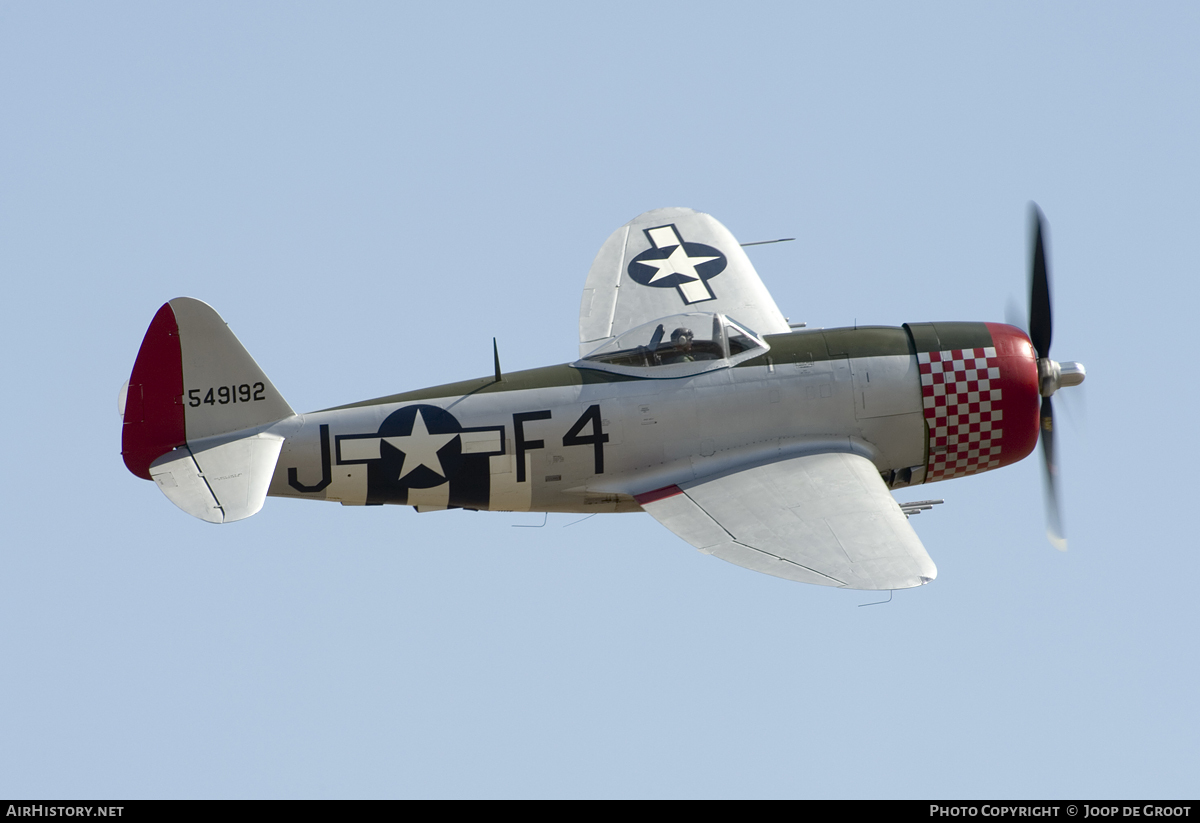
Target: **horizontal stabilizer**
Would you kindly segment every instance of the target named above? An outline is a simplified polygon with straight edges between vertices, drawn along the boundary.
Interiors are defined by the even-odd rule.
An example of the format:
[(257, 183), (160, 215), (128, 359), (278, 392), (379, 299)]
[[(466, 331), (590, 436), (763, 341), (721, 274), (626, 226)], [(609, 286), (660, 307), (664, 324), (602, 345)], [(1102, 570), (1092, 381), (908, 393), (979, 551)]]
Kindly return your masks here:
[(284, 439), (279, 435), (261, 433), (208, 446), (182, 446), (156, 459), (150, 466), (150, 475), (165, 495), (183, 511), (207, 522), (224, 523), (244, 519), (258, 512), (263, 506)]

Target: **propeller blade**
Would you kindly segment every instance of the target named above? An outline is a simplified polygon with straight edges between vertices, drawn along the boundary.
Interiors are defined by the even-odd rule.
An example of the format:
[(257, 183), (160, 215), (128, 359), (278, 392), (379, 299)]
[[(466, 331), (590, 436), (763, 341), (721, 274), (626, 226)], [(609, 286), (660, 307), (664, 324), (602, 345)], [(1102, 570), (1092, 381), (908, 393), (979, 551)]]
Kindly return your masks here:
[(1067, 551), (1067, 543), (1063, 528), (1058, 496), (1058, 466), (1055, 443), (1054, 418), (1051, 397), (1042, 398), (1040, 422), (1040, 437), (1042, 448), (1045, 485), (1044, 483), (1047, 524), (1047, 535), (1052, 545), (1060, 551)]
[(1031, 287), (1029, 321), (1030, 338), (1039, 358), (1048, 358), (1052, 334), (1052, 325), (1050, 299), (1044, 237), (1044, 217), (1036, 204), (1031, 204), (1031, 213), (1034, 235), (1030, 276)]
[(1020, 329), (1028, 334), (1028, 317), (1023, 310), (1017, 299), (1010, 294), (1006, 302), (1004, 315), (1006, 324)]

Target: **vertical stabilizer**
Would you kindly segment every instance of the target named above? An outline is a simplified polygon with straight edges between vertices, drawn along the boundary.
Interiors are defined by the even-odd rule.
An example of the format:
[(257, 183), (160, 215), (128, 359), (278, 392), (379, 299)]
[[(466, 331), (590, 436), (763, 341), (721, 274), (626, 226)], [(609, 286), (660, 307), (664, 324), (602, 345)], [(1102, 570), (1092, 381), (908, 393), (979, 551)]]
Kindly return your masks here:
[(125, 395), (121, 454), (128, 469), (139, 478), (153, 479), (164, 493), (183, 510), (209, 522), (227, 522), (249, 516), (261, 509), (283, 438), (263, 431), (274, 423), (294, 416), (293, 410), (222, 319), (209, 305), (191, 298), (176, 298), (160, 308), (145, 335)]

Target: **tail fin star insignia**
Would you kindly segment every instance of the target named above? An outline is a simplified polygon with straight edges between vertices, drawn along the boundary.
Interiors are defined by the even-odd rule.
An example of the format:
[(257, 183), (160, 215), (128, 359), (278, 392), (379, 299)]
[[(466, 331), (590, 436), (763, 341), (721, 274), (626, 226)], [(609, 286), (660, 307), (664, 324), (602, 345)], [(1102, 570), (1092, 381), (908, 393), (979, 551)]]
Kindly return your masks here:
[(726, 257), (717, 249), (703, 244), (684, 242), (674, 224), (643, 230), (653, 246), (631, 260), (628, 269), (629, 277), (639, 284), (659, 288), (676, 287), (684, 303), (691, 304), (717, 299), (707, 281), (721, 273), (727, 266)]

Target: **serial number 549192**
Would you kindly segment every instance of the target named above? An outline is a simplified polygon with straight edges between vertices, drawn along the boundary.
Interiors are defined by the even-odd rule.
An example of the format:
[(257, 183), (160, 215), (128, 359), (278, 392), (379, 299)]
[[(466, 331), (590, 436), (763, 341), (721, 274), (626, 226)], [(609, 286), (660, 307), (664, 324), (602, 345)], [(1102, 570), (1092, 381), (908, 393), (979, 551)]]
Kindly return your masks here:
[(265, 387), (263, 382), (257, 382), (252, 385), (246, 384), (222, 386), (214, 388), (210, 387), (202, 396), (203, 389), (192, 389), (187, 392), (189, 407), (197, 407), (202, 404), (215, 405), (221, 405), (251, 402), (265, 400)]

